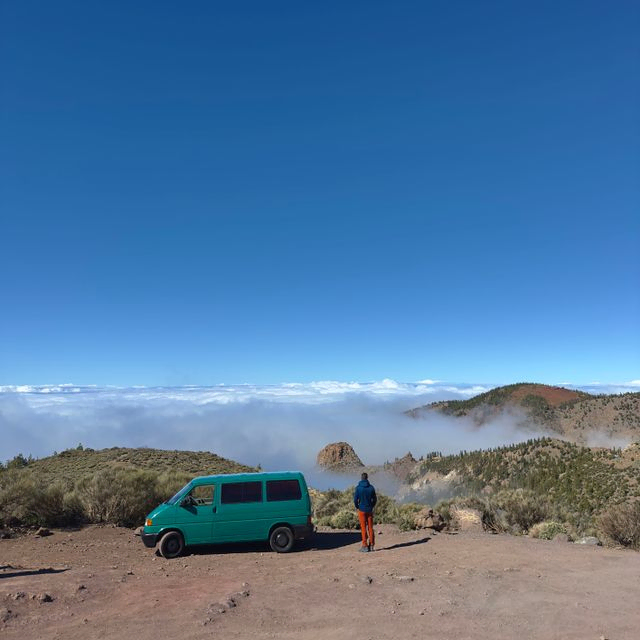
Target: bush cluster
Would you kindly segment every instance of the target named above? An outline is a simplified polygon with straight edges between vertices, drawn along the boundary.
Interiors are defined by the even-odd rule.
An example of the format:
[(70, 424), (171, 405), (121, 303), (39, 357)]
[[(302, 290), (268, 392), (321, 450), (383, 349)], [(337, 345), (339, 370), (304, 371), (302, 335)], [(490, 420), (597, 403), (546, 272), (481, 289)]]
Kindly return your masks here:
[[(353, 504), (353, 498), (354, 488), (350, 488), (343, 491), (333, 489), (323, 492), (311, 490), (312, 506), (315, 524), (343, 529), (359, 529), (359, 522), (357, 513)], [(395, 524), (402, 530), (415, 529), (415, 514), (424, 506), (413, 504), (399, 504), (391, 498), (383, 494), (378, 493), (378, 500), (375, 511), (375, 524)]]
[(105, 469), (90, 476), (83, 476), (74, 483), (59, 481), (49, 483), (34, 473), (21, 472), (15, 469), (7, 469), (0, 476), (0, 526), (70, 526), (88, 523), (108, 523), (123, 526), (134, 526), (142, 524), (145, 515), (159, 503), (167, 499), (191, 478), (187, 474), (167, 472), (161, 473), (145, 470), (117, 469)]
[(529, 490), (518, 489), (516, 490), (504, 490), (488, 496), (477, 496), (457, 497), (439, 502), (436, 506), (436, 510), (450, 526), (454, 526), (453, 507), (457, 507), (476, 510), (480, 515), (483, 527), (487, 531), (498, 533), (526, 534), (530, 532), (535, 525), (544, 521), (553, 515), (562, 519), (563, 513), (554, 508), (550, 503)]

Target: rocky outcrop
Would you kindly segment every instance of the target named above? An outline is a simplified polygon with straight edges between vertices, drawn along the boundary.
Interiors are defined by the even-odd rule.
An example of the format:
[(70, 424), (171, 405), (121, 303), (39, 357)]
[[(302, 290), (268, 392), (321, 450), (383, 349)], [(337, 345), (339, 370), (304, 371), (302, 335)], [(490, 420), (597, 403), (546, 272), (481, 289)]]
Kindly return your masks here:
[(317, 463), (321, 468), (334, 471), (348, 471), (363, 468), (364, 465), (353, 449), (351, 445), (346, 442), (339, 442), (329, 444), (320, 451), (317, 456)]
[(401, 458), (397, 458), (392, 462), (385, 463), (384, 470), (392, 474), (402, 482), (406, 482), (408, 476), (416, 468), (417, 461), (409, 451), (406, 455)]
[(436, 531), (440, 531), (444, 528), (446, 523), (439, 513), (435, 512), (430, 507), (425, 507), (418, 512), (415, 516), (414, 522), (414, 526), (419, 529), (424, 529), (428, 528)]

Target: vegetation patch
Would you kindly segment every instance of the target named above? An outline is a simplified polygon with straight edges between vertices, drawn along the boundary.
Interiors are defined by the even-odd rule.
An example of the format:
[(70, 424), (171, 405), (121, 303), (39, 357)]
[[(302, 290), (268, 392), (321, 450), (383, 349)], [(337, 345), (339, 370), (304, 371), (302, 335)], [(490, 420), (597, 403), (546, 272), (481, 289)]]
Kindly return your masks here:
[(0, 468), (0, 526), (69, 526), (87, 523), (107, 523), (125, 526), (141, 525), (145, 516), (157, 505), (170, 497), (194, 476), (257, 470), (206, 452), (168, 451), (142, 448), (138, 449), (113, 448), (96, 451), (79, 446), (75, 449), (67, 450), (49, 457), (37, 460), (19, 455)]

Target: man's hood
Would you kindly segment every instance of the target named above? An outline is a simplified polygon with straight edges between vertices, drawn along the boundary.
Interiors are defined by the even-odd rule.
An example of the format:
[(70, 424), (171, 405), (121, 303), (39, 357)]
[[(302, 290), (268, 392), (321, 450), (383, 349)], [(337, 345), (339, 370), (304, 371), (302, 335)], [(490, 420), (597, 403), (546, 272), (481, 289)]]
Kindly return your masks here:
[(370, 486), (370, 484), (368, 480), (361, 480), (358, 485), (358, 486), (362, 487), (366, 487)]

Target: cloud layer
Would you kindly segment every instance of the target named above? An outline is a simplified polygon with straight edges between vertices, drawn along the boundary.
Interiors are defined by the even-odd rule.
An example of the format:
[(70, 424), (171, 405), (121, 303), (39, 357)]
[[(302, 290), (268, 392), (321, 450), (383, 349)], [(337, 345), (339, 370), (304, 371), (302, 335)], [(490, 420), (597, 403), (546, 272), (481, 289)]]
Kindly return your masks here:
[[(380, 464), (411, 451), (416, 457), (436, 449), (446, 453), (497, 446), (530, 438), (532, 434), (518, 429), (515, 418), (506, 415), (479, 430), (467, 422), (434, 414), (421, 419), (408, 418), (403, 411), (437, 400), (467, 398), (488, 390), (491, 386), (466, 384), (455, 385), (429, 381), (406, 383), (385, 380), (369, 383), (314, 382), (309, 384), (192, 386), (186, 387), (126, 388), (62, 385), (0, 387), (0, 460), (7, 460), (19, 453), (41, 457), (79, 444), (95, 448), (118, 446), (209, 451), (251, 465), (261, 464), (265, 469), (299, 468), (311, 473), (317, 452), (328, 442), (349, 441), (366, 464)], [(600, 393), (638, 390), (636, 385), (617, 385), (613, 387), (597, 386)]]

